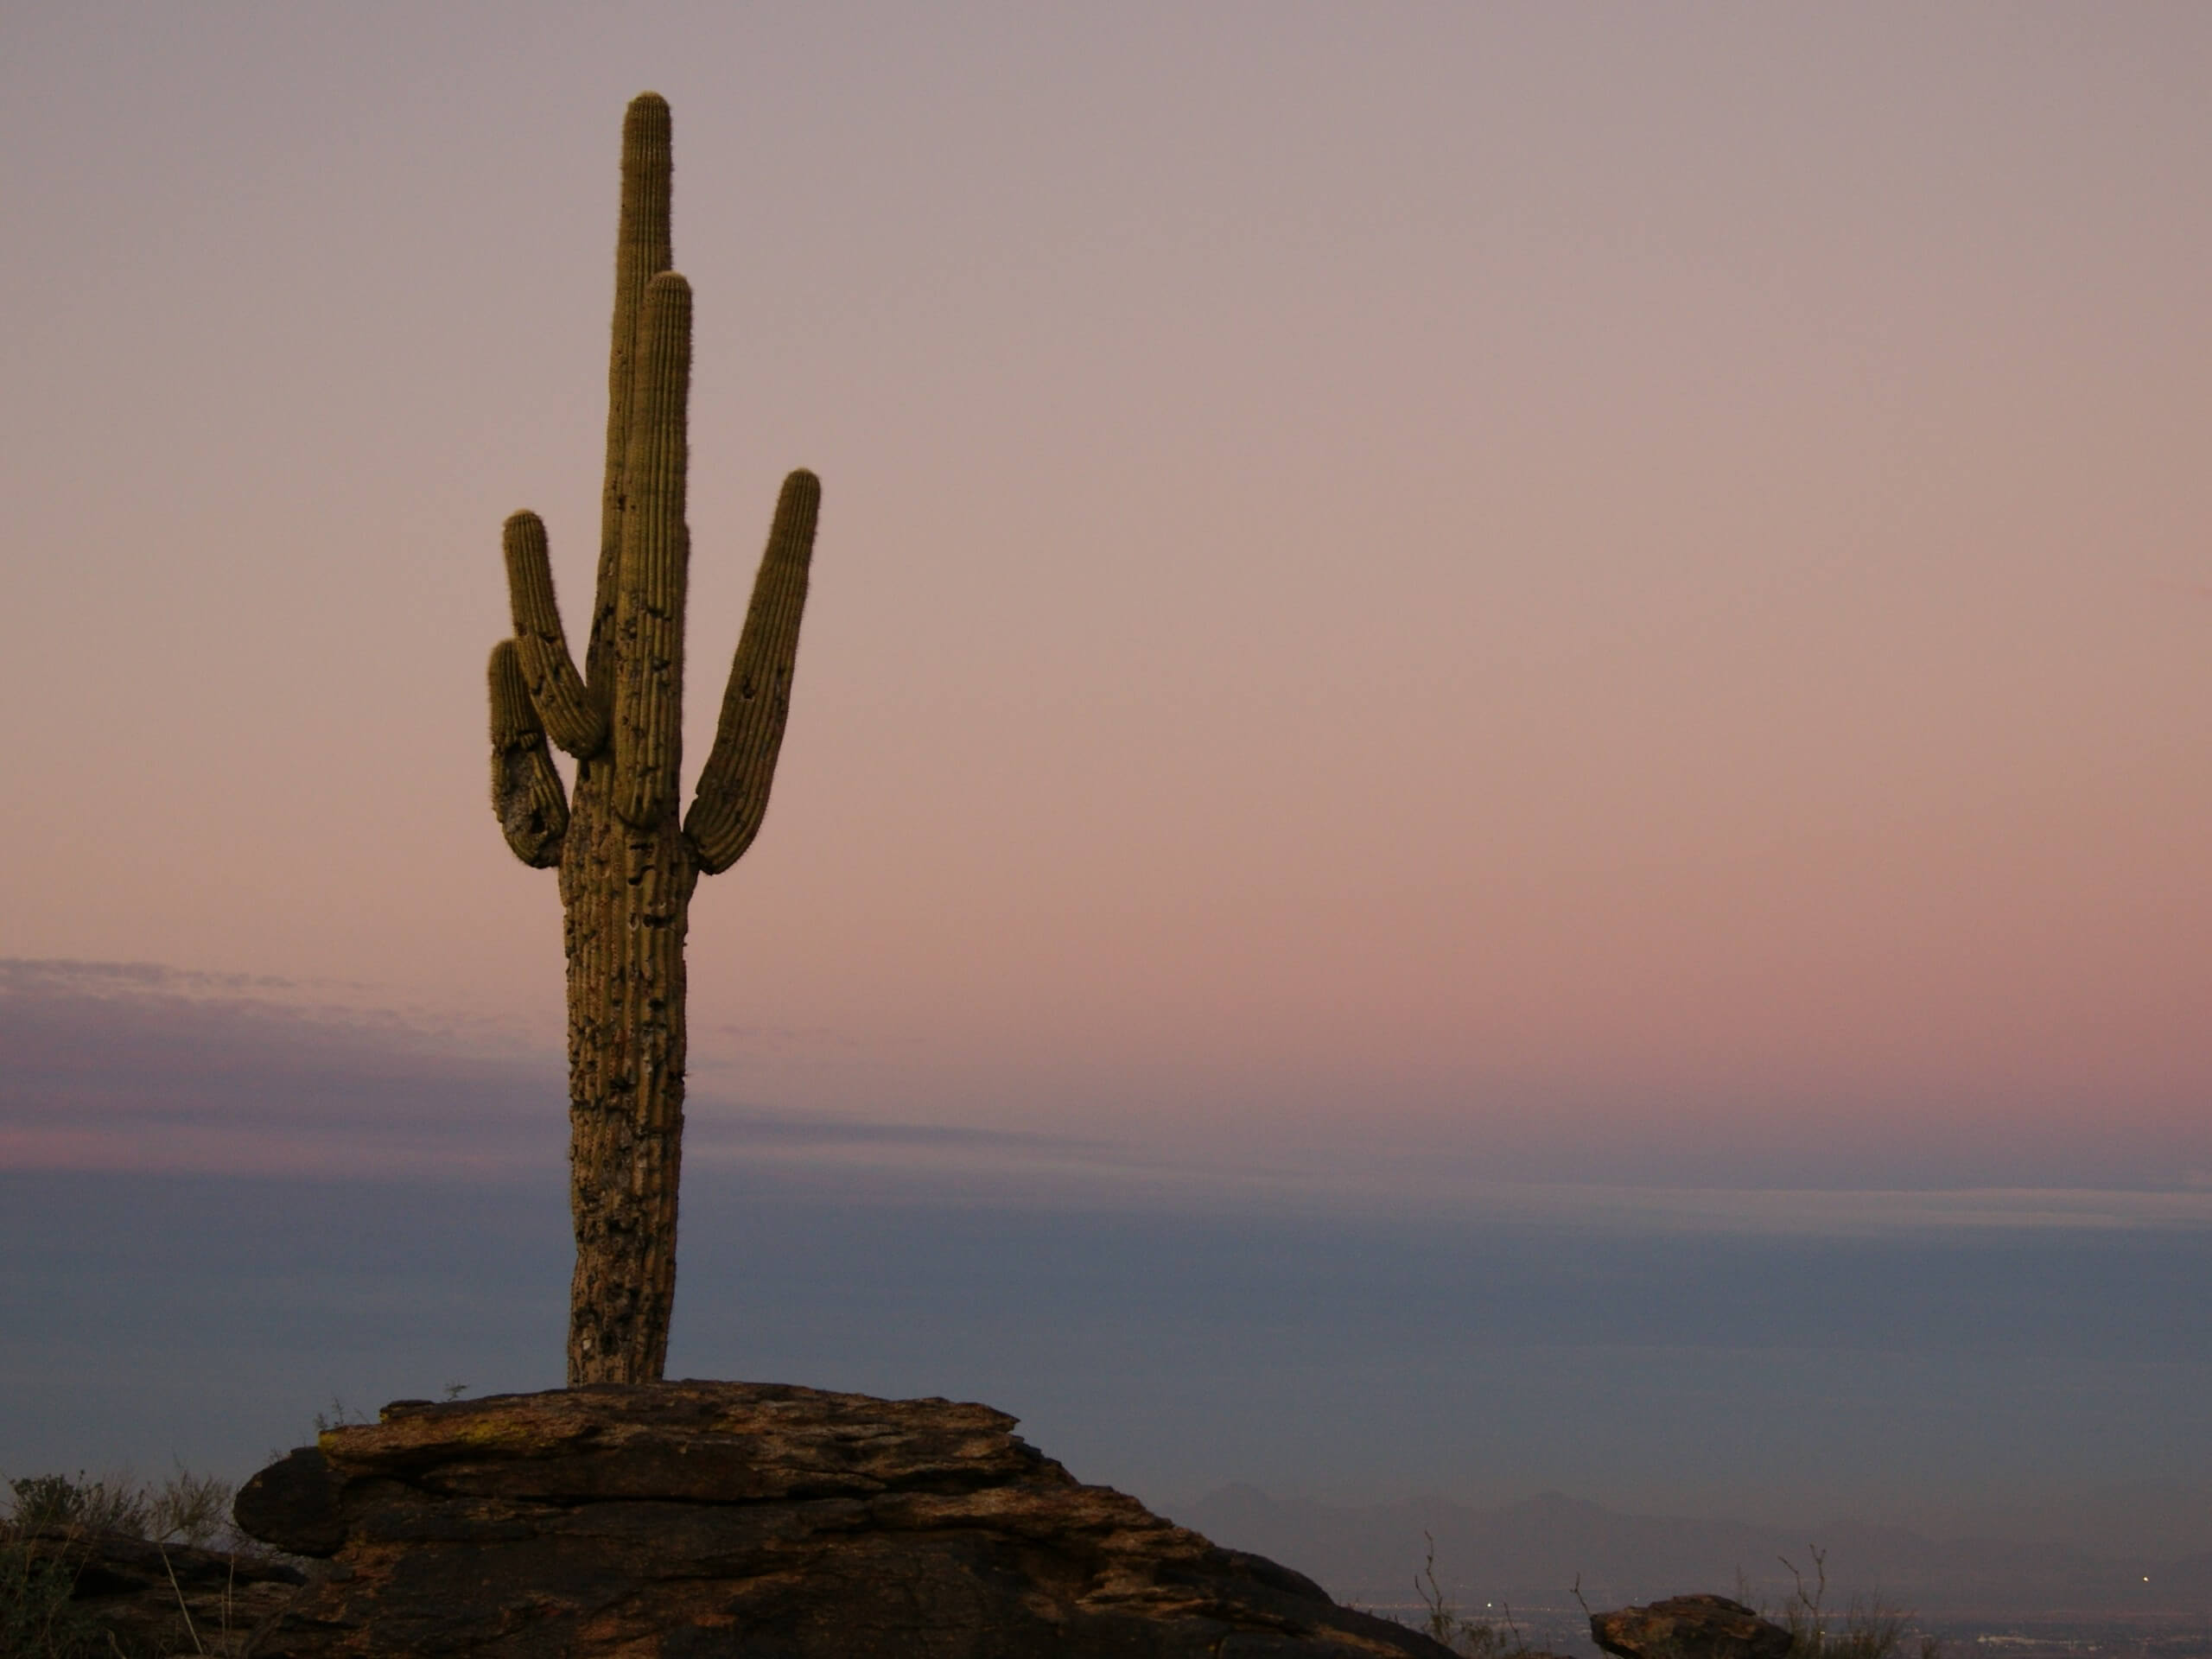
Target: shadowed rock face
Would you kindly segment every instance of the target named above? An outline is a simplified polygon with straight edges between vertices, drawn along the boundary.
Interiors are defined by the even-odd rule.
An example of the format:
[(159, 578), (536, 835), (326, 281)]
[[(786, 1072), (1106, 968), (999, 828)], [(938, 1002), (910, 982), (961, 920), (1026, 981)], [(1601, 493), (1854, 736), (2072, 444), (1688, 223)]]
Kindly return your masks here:
[(1644, 1605), (1592, 1615), (1592, 1637), (1599, 1649), (1621, 1659), (1786, 1659), (1794, 1642), (1789, 1631), (1758, 1617), (1750, 1607), (1718, 1595), (1700, 1594), (1672, 1598)]
[(398, 1402), (374, 1425), (335, 1429), (255, 1477), (239, 1494), (235, 1516), (246, 1532), (288, 1551), (333, 1558), (333, 1567), (258, 1634), (250, 1651), (261, 1656), (466, 1655), (776, 1659), (1017, 1659), (1049, 1655), (1066, 1659), (1322, 1659), (1322, 1656), (1444, 1656), (1447, 1650), (1414, 1631), (1337, 1605), (1310, 1580), (1257, 1557), (1219, 1548), (1113, 1490), (1084, 1485), (1012, 1433), (1015, 1420), (983, 1406), (934, 1400), (893, 1402), (785, 1386), (689, 1382), (618, 1385), (445, 1404)]
[[(92, 1651), (131, 1656), (201, 1653), (220, 1659), (241, 1654), (249, 1634), (289, 1604), (305, 1575), (288, 1563), (175, 1543), (162, 1543), (112, 1533), (86, 1533), (72, 1528), (44, 1528), (17, 1537), (10, 1548), (22, 1550), (21, 1566), (60, 1571), (70, 1580), (69, 1611), (91, 1625)], [(29, 1651), (62, 1651), (59, 1644), (49, 1649), (28, 1629), (15, 1630)], [(0, 1628), (0, 1654), (13, 1654), (10, 1629)]]

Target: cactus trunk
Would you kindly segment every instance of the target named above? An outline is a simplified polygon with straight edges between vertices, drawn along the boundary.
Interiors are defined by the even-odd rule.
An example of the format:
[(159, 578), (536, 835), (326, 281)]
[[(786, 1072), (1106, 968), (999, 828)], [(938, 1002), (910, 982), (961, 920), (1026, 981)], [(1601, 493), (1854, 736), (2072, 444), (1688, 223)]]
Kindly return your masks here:
[(606, 758), (584, 764), (575, 791), (560, 872), (567, 967), (571, 1132), (570, 1186), (576, 1246), (569, 1318), (569, 1382), (653, 1381), (663, 1375), (672, 1306), (686, 1046), (684, 951), (689, 903), (699, 874), (671, 809), (647, 830), (632, 827), (613, 808), (613, 767)]
[[(569, 1383), (653, 1382), (663, 1376), (673, 1301), (683, 1104), (687, 909), (699, 876), (727, 869), (758, 832), (783, 734), (811, 555), (820, 486), (804, 470), (786, 480), (722, 705), (719, 730), (688, 819), (678, 817), (684, 614), (690, 550), (684, 515), (691, 300), (688, 284), (668, 268), (671, 148), (667, 105), (651, 92), (634, 100), (626, 118), (601, 544), (584, 673), (577, 671), (558, 613), (543, 524), (526, 511), (509, 518), (505, 547), (515, 636), (496, 647), (490, 664), (493, 804), (512, 850), (525, 865), (558, 868), (567, 959), (571, 1125), (571, 1197), (576, 1242), (568, 1348)], [(577, 758), (573, 796), (565, 798), (547, 740)]]

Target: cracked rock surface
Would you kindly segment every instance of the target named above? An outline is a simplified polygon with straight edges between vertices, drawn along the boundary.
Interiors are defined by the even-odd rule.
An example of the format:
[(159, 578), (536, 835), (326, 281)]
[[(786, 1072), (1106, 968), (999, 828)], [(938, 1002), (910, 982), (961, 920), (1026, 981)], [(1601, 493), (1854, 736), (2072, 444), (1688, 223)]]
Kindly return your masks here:
[(369, 1655), (785, 1659), (1350, 1659), (1350, 1656), (1441, 1657), (1448, 1650), (1414, 1630), (1338, 1605), (1306, 1578), (1256, 1556), (1218, 1548), (1111, 1489), (1085, 1485), (1012, 1433), (1016, 1420), (987, 1407), (933, 1399), (897, 1402), (782, 1385), (685, 1382), (613, 1385), (448, 1403), (396, 1402), (376, 1424), (336, 1428), (256, 1476), (238, 1495), (235, 1517), (250, 1535), (332, 1565), (257, 1633), (248, 1651), (270, 1659)]

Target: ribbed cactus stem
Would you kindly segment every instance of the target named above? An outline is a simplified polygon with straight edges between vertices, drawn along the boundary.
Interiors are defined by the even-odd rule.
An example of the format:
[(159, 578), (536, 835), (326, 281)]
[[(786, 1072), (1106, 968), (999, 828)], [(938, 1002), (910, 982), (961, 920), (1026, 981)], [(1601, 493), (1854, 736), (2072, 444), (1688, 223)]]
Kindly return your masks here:
[[(571, 1289), (568, 1365), (570, 1383), (650, 1382), (663, 1375), (672, 1306), (684, 1088), (687, 910), (700, 874), (728, 868), (759, 831), (785, 727), (819, 499), (819, 483), (803, 470), (785, 480), (688, 832), (677, 813), (689, 542), (684, 514), (692, 296), (669, 265), (670, 123), (666, 103), (648, 92), (632, 104), (624, 128), (622, 204), (609, 375), (608, 462), (600, 563), (584, 674), (578, 676), (556, 606), (544, 526), (534, 512), (509, 518), (503, 538), (515, 636), (496, 648), (490, 664), (493, 801), (512, 850), (526, 864), (558, 867), (568, 974), (571, 1199), (577, 1250)], [(578, 758), (574, 790), (564, 798), (547, 736)]]
[(493, 651), (488, 665), (493, 804), (509, 846), (518, 858), (532, 868), (551, 868), (559, 862), (569, 815), (565, 793), (535, 711), (512, 640), (502, 640)]
[(537, 514), (525, 510), (507, 519), (503, 537), (518, 660), (531, 700), (551, 741), (579, 760), (596, 754), (605, 746), (607, 727), (605, 713), (576, 671), (562, 626), (550, 573), (548, 541), (543, 524)]
[(699, 874), (671, 811), (644, 830), (626, 824), (610, 808), (606, 791), (613, 771), (604, 759), (586, 764), (560, 866), (567, 975), (570, 1100), (570, 1193), (576, 1253), (570, 1300), (568, 1363), (570, 1383), (655, 1381), (663, 1376), (676, 1275), (677, 1215), (687, 1051), (685, 946), (689, 904)]
[(640, 331), (642, 349), (633, 398), (622, 550), (617, 594), (613, 734), (615, 810), (629, 824), (641, 828), (650, 825), (676, 799), (680, 759), (684, 605), (688, 586), (689, 532), (684, 519), (687, 453), (686, 416), (690, 364), (691, 295), (684, 278), (670, 271), (656, 276), (649, 286)]
[(654, 276), (671, 268), (672, 123), (669, 105), (659, 94), (649, 92), (636, 96), (626, 109), (622, 135), (621, 184), (608, 376), (609, 391), (600, 552), (586, 668), (590, 686), (603, 695), (609, 687), (618, 578), (626, 511), (625, 474), (628, 456), (634, 377), (639, 349), (639, 327), (648, 286)]
[(704, 874), (718, 874), (734, 863), (749, 846), (763, 821), (788, 715), (790, 693), (820, 502), (820, 482), (804, 468), (790, 474), (784, 483), (720, 713), (716, 737), (683, 827)]

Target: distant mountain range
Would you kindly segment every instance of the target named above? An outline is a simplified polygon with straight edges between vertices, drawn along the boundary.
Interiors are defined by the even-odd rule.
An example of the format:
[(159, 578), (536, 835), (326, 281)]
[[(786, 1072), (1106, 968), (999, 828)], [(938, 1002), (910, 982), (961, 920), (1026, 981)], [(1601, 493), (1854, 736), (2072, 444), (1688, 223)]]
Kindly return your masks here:
[(1737, 1522), (1627, 1515), (1553, 1492), (1497, 1509), (1475, 1509), (1431, 1496), (1381, 1507), (1343, 1507), (1279, 1499), (1241, 1484), (1215, 1491), (1174, 1516), (1220, 1544), (1262, 1554), (1315, 1578), (1339, 1599), (1382, 1610), (1416, 1605), (1414, 1583), (1433, 1541), (1435, 1579), (1460, 1611), (1481, 1615), (1487, 1604), (1510, 1605), (1528, 1624), (1578, 1625), (1573, 1586), (1594, 1611), (1702, 1590), (1733, 1595), (1747, 1582), (1752, 1601), (1779, 1609), (1793, 1588), (1783, 1557), (1813, 1580), (1812, 1545), (1825, 1554), (1827, 1610), (1840, 1616), (1854, 1597), (1931, 1618), (2212, 1617), (2212, 1553), (2159, 1560), (2101, 1556), (2062, 1546), (1974, 1540), (1937, 1541), (1905, 1529), (1840, 1522), (1792, 1530)]

